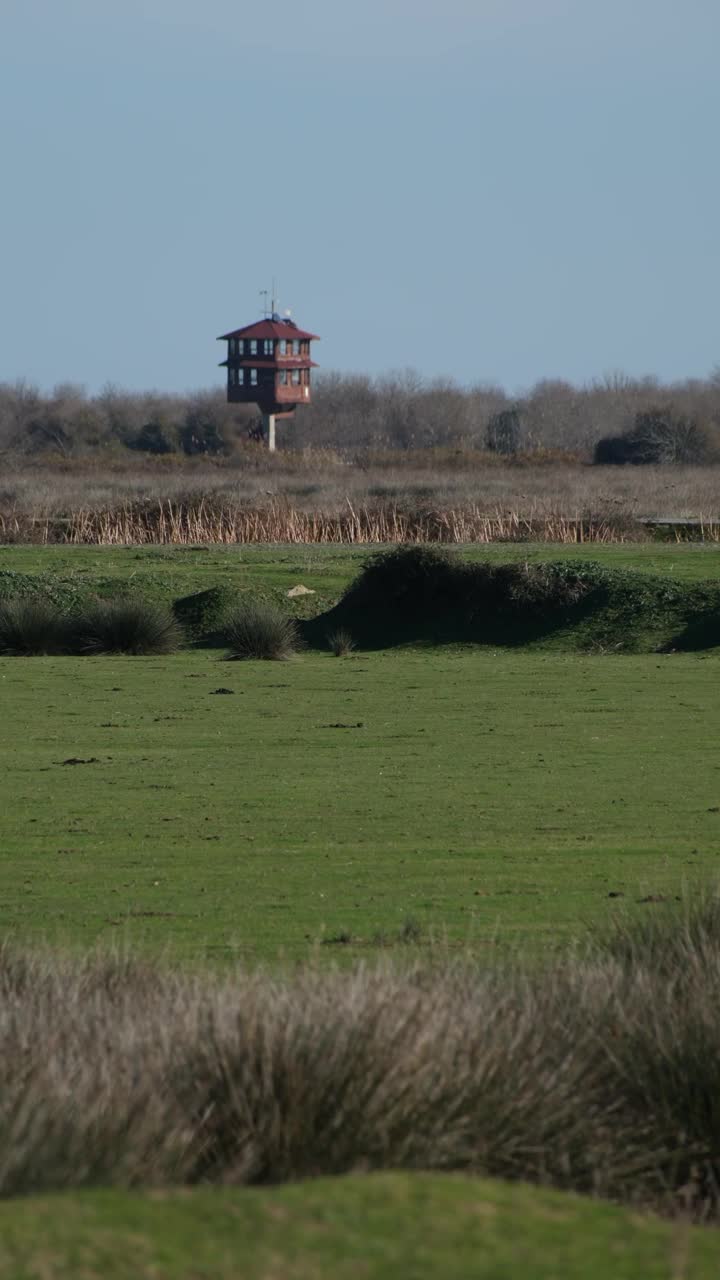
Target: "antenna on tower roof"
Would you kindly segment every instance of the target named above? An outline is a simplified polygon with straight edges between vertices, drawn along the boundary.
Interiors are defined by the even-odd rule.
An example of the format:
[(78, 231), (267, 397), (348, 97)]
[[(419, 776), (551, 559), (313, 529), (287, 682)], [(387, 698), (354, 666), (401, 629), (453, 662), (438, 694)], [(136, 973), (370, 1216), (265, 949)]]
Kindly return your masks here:
[[(273, 276), (272, 283), (272, 290), (262, 289), (258, 292), (264, 299), (263, 313), (265, 318), (271, 318), (277, 314), (276, 280)], [(268, 297), (270, 300), (268, 304)]]

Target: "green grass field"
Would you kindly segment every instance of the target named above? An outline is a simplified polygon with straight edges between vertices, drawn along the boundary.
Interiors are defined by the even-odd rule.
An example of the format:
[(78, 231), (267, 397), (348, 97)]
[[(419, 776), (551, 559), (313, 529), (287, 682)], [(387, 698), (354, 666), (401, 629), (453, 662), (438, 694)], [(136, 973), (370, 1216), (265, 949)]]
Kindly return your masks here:
[[(420, 928), (424, 937), (483, 947), (527, 939), (551, 943), (642, 898), (679, 892), (683, 882), (715, 875), (720, 865), (720, 769), (712, 748), (720, 721), (716, 658), (687, 655), (600, 656), (452, 647), (353, 654), (345, 659), (311, 651), (288, 663), (228, 663), (210, 649), (161, 658), (1, 658), (3, 805), (2, 922), (6, 932), (67, 940), (122, 939), (187, 953), (267, 959), (302, 955), (322, 941), (336, 953), (366, 954)], [(355, 552), (253, 549), (188, 551), (7, 548), (0, 554), (0, 570), (128, 576), (176, 596), (228, 577), (265, 589), (323, 582), (331, 604), (361, 561)], [(641, 564), (688, 576), (720, 565), (714, 550), (632, 547)]]
[[(158, 658), (0, 658), (3, 870), (0, 905), (2, 934), (85, 945), (97, 940), (165, 951), (189, 960), (293, 962), (313, 954), (343, 961), (438, 944), (491, 956), (518, 944), (540, 955), (628, 908), (639, 913), (720, 872), (720, 766), (714, 748), (720, 721), (717, 653), (619, 656), (449, 646), (355, 653), (343, 659), (312, 651), (289, 663), (229, 663), (211, 649)], [(689, 1280), (718, 1274), (718, 1237), (568, 1196), (453, 1177), (389, 1176), (328, 1180), (269, 1190), (63, 1194), (0, 1205), (0, 1274), (10, 1280), (132, 1279), (189, 1280), (433, 1277)], [(316, 592), (297, 607), (305, 616), (333, 605), (368, 553), (349, 548), (0, 548), (0, 574), (43, 574), (109, 591), (119, 582), (167, 601), (221, 583), (280, 596), (299, 582)], [(494, 547), (463, 551), (471, 558), (586, 558), (691, 582), (720, 577), (720, 548), (641, 545), (604, 548)]]
[(360, 951), (413, 920), (438, 937), (474, 944), (532, 936), (553, 940), (644, 896), (678, 892), (683, 881), (715, 874), (720, 867), (720, 770), (712, 748), (720, 720), (720, 694), (713, 657), (581, 657), (498, 652), (399, 652), (339, 659), (314, 653), (284, 664), (223, 662), (212, 650), (164, 658), (9, 658), (0, 662), (3, 715), (3, 927), (20, 937), (131, 939), (188, 951), (256, 958), (305, 953), (319, 940), (349, 933)]
[(5, 1280), (193, 1280), (437, 1280), (648, 1280), (715, 1280), (720, 1246), (714, 1231), (667, 1223), (578, 1197), (514, 1185), (450, 1176), (390, 1174), (329, 1179), (270, 1190), (217, 1190), (142, 1194), (101, 1192), (31, 1198), (0, 1205), (0, 1272)]

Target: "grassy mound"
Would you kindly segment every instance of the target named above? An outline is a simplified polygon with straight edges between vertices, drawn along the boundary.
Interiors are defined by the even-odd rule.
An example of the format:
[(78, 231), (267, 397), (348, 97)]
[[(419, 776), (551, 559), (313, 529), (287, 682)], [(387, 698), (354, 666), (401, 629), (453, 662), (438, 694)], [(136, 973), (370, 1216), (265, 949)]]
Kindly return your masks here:
[(28, 573), (7, 569), (0, 571), (0, 601), (3, 605), (24, 600), (31, 601), (41, 601), (48, 606), (52, 605), (60, 612), (69, 613), (82, 604), (90, 593), (86, 581), (70, 576), (61, 576), (51, 572)]
[(238, 591), (221, 584), (174, 600), (172, 608), (177, 621), (188, 638), (196, 643), (208, 645), (222, 643), (222, 625), (224, 620), (237, 603)]
[(334, 630), (346, 628), (362, 647), (386, 647), (414, 642), (432, 643), (471, 642), (498, 645), (550, 644), (567, 649), (643, 652), (671, 649), (700, 649), (720, 645), (720, 586), (714, 583), (688, 584), (632, 571), (615, 569), (587, 560), (502, 564), (493, 560), (466, 562), (455, 553), (431, 546), (398, 547), (371, 557), (334, 609), (304, 625), (307, 640), (321, 648), (323, 637)]
[(101, 1275), (107, 1280), (194, 1280), (201, 1276), (207, 1280), (308, 1280), (398, 1280), (576, 1280), (715, 1280), (718, 1244), (715, 1232), (647, 1219), (610, 1205), (551, 1191), (455, 1176), (392, 1173), (369, 1176), (358, 1175), (269, 1189), (202, 1189), (151, 1196), (128, 1192), (94, 1192), (10, 1201), (0, 1207), (0, 1270), (5, 1280), (84, 1280)]

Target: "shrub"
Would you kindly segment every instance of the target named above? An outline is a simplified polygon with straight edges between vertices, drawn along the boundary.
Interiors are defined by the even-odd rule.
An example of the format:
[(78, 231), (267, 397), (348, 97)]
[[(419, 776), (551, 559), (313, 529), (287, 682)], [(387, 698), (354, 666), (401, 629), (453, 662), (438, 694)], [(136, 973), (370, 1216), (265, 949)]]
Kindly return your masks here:
[(168, 609), (160, 604), (142, 599), (118, 599), (106, 601), (97, 600), (87, 605), (77, 613), (72, 622), (72, 640), (74, 651), (85, 654), (122, 653), (137, 655), (166, 654), (176, 651), (180, 645), (180, 632), (176, 620)]
[(516, 564), (497, 567), (498, 579), (503, 583), (501, 594), (505, 596), (509, 607), (520, 612), (528, 611), (547, 616), (573, 607), (592, 593), (607, 590), (608, 574), (598, 562), (559, 561), (557, 562)]
[(229, 649), (227, 658), (234, 659), (286, 660), (296, 653), (299, 643), (299, 635), (295, 621), (272, 603), (259, 600), (248, 600), (237, 607), (225, 620), (223, 626), (223, 638)]
[(455, 596), (457, 575), (462, 571), (462, 564), (451, 551), (428, 544), (400, 546), (370, 557), (344, 597), (350, 604), (377, 606), (383, 608), (400, 608), (413, 616), (421, 616), (442, 600), (448, 600)]
[(563, 622), (568, 612), (586, 599), (607, 593), (608, 573), (595, 562), (515, 563), (497, 565), (486, 561), (464, 563), (451, 552), (423, 545), (397, 548), (371, 558), (330, 617), (359, 636), (373, 632), (390, 640), (395, 632), (406, 640), (413, 633), (441, 639), (492, 639), (494, 643), (511, 637), (508, 627), (519, 638), (528, 627)]
[(629, 436), (613, 436), (611, 437), (604, 437), (597, 441), (594, 449), (593, 460), (596, 465), (622, 465), (630, 463), (637, 463), (641, 461)]
[(710, 434), (696, 419), (667, 408), (653, 408), (636, 414), (632, 428), (622, 436), (602, 438), (595, 446), (594, 460), (597, 465), (648, 464), (696, 464), (708, 461), (714, 450)]
[(163, 455), (175, 452), (177, 447), (176, 434), (167, 424), (156, 419), (152, 419), (141, 427), (136, 437), (127, 441), (127, 447), (134, 450), (159, 455)]
[(67, 623), (61, 611), (53, 603), (36, 596), (28, 596), (8, 599), (0, 603), (0, 653), (11, 655), (38, 655), (59, 654), (67, 651), (69, 640)]
[(354, 649), (355, 645), (350, 632), (343, 628), (338, 628), (328, 634), (327, 638), (328, 644), (331, 650), (336, 657), (346, 656)]
[(514, 455), (519, 450), (521, 439), (521, 423), (520, 412), (518, 408), (512, 408), (499, 411), (492, 415), (488, 423), (486, 439), (487, 448), (492, 452), (502, 455)]

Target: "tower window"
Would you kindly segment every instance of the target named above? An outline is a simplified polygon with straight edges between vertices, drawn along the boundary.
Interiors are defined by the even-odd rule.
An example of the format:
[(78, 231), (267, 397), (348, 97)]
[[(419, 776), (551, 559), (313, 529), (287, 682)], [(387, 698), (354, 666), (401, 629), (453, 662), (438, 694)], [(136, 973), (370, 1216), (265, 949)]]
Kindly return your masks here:
[(236, 369), (237, 379), (237, 385), (244, 386), (245, 378), (245, 372), (243, 368)]
[(294, 339), (292, 346), (292, 353), (296, 356), (300, 355), (300, 340)]
[(274, 351), (274, 344), (272, 339), (267, 339), (263, 341), (263, 354), (267, 356), (272, 356)]
[(249, 351), (250, 355), (257, 355), (257, 340), (249, 340)]
[(282, 357), (287, 355), (287, 339), (281, 339), (279, 343), (279, 353)]
[(300, 370), (294, 369), (292, 372), (292, 384), (296, 386), (300, 384)]
[(240, 356), (244, 355), (245, 341), (239, 338), (236, 342), (236, 354)]
[(288, 370), (281, 370), (279, 377), (280, 385), (287, 386), (288, 380)]
[(250, 368), (250, 386), (257, 386), (258, 376), (258, 370), (255, 368)]

